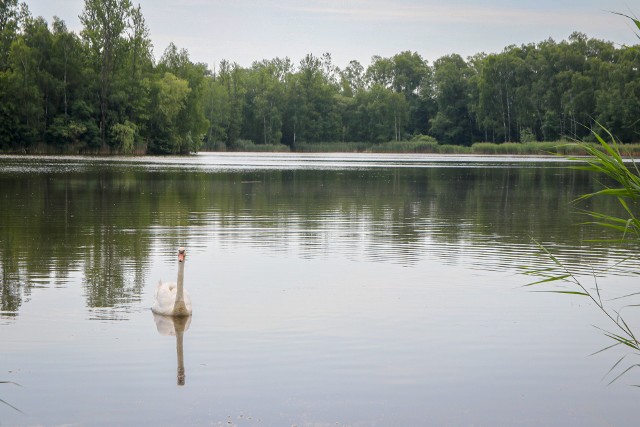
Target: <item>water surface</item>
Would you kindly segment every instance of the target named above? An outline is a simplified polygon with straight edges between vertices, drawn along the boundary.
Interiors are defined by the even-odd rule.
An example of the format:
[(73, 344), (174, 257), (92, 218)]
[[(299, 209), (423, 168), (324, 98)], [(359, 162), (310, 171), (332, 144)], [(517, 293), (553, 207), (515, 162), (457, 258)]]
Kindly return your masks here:
[[(631, 425), (638, 394), (632, 374), (608, 386), (600, 380), (625, 351), (615, 349), (592, 357), (588, 355), (610, 344), (592, 325), (608, 327), (602, 315), (585, 299), (529, 291), (521, 286), (533, 280), (522, 275), (522, 266), (545, 266), (532, 237), (546, 245), (587, 282), (598, 269), (597, 282), (610, 298), (635, 291), (637, 265), (625, 261), (630, 248), (591, 242), (604, 236), (598, 228), (577, 225), (582, 219), (570, 203), (579, 195), (599, 188), (596, 179), (547, 158), (520, 158), (384, 155), (268, 155), (202, 154), (184, 158), (96, 158), (2, 157), (0, 161), (0, 380), (21, 384), (0, 384), (0, 398), (22, 412), (0, 402), (0, 425), (160, 425), (341, 425), (364, 426), (418, 425)], [(186, 287), (193, 298), (194, 314), (188, 325), (163, 322), (150, 313), (156, 281), (176, 278), (176, 247), (187, 246)], [(612, 211), (612, 202), (597, 200), (581, 207)]]

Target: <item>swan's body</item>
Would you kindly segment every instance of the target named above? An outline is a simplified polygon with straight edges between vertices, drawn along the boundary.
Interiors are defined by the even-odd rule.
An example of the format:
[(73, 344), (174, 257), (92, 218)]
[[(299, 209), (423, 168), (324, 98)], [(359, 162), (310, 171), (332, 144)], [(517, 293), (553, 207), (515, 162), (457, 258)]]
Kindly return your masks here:
[(155, 301), (152, 310), (154, 313), (166, 316), (189, 316), (192, 312), (192, 307), (189, 294), (183, 289), (183, 299), (182, 304), (176, 300), (178, 284), (174, 282), (164, 282), (160, 281), (157, 286), (155, 293)]
[(185, 252), (184, 248), (179, 248), (179, 253), (178, 257), (179, 265), (177, 282), (164, 283), (161, 281), (159, 282), (155, 292), (155, 301), (152, 307), (152, 311), (157, 314), (167, 316), (190, 316), (192, 313), (192, 307), (189, 294), (184, 289), (183, 284), (185, 257)]

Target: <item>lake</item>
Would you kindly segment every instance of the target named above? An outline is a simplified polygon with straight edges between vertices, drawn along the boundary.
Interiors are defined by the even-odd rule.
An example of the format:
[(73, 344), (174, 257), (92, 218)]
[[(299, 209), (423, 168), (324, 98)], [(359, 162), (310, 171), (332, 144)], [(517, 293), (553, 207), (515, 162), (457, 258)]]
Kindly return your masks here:
[[(533, 289), (523, 286), (537, 279), (523, 274), (523, 268), (552, 266), (533, 240), (540, 241), (592, 288), (596, 280), (607, 302), (618, 308), (631, 302), (612, 298), (637, 291), (639, 265), (626, 260), (631, 250), (626, 246), (593, 242), (604, 236), (601, 228), (585, 225), (578, 208), (614, 211), (615, 201), (597, 199), (577, 206), (571, 202), (581, 194), (600, 188), (598, 180), (555, 159), (410, 155), (199, 154), (194, 156), (157, 158), (0, 157), (0, 382), (0, 422), (0, 426), (294, 426), (411, 426), (424, 425), (635, 426), (640, 377), (633, 369), (609, 386), (609, 382), (638, 360), (621, 347), (591, 355), (613, 343), (594, 327), (611, 328), (603, 314), (587, 298), (534, 291), (558, 289), (550, 284)], [(186, 246), (185, 285), (193, 300), (193, 317), (186, 323), (155, 317), (150, 310), (157, 281), (176, 280), (178, 246)], [(637, 325), (640, 319), (630, 307), (622, 312)]]

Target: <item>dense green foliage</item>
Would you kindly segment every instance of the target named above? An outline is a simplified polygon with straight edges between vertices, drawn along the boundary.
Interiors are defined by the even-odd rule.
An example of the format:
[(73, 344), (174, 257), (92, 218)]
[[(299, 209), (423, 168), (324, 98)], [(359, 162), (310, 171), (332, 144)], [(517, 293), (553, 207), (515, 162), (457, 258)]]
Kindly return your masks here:
[(316, 143), (333, 143), (406, 141), (415, 135), (428, 135), (444, 145), (469, 146), (476, 142), (518, 142), (552, 141), (564, 138), (588, 138), (597, 121), (624, 142), (637, 141), (640, 128), (640, 46), (621, 47), (577, 33), (559, 43), (550, 39), (539, 43), (508, 47), (498, 54), (479, 54), (466, 60), (458, 55), (445, 56), (430, 64), (417, 53), (405, 51), (388, 58), (374, 56), (368, 68), (354, 60), (341, 70), (333, 64), (329, 53), (319, 57), (309, 54), (297, 65), (286, 57), (260, 61), (247, 68), (223, 60), (212, 72), (205, 64), (191, 62), (188, 52), (171, 44), (156, 64), (142, 11), (128, 0), (86, 0), (80, 17), (84, 29), (78, 35), (68, 30), (63, 22), (55, 17), (52, 23), (31, 16), (26, 5), (15, 0), (0, 3), (0, 150), (35, 152), (189, 153), (203, 149), (240, 149), (244, 147), (275, 146), (279, 149), (306, 149)]

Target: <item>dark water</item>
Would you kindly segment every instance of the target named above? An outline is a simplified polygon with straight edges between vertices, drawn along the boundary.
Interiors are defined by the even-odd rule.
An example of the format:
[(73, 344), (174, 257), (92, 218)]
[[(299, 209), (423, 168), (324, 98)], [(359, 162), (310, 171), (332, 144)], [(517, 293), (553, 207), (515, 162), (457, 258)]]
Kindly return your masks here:
[[(0, 158), (0, 380), (20, 384), (0, 383), (0, 426), (114, 425), (363, 426), (420, 425), (634, 425), (639, 377), (629, 374), (606, 386), (626, 365), (606, 373), (626, 351), (618, 349), (588, 356), (611, 343), (594, 326), (609, 327), (601, 313), (584, 298), (532, 292), (521, 286), (534, 280), (522, 274), (522, 266), (547, 266), (532, 238), (550, 248), (588, 284), (596, 281), (608, 298), (636, 291), (638, 263), (623, 261), (636, 249), (590, 241), (604, 236), (599, 228), (576, 225), (584, 220), (570, 201), (600, 187), (594, 178), (549, 160), (359, 155), (202, 155), (186, 158), (102, 159)], [(188, 250), (185, 280), (195, 311), (188, 325), (168, 323), (149, 312), (158, 279), (174, 280), (177, 270), (175, 249), (183, 244)], [(614, 203), (598, 199), (580, 207), (613, 211)], [(181, 368), (185, 374), (184, 385), (178, 385)]]

